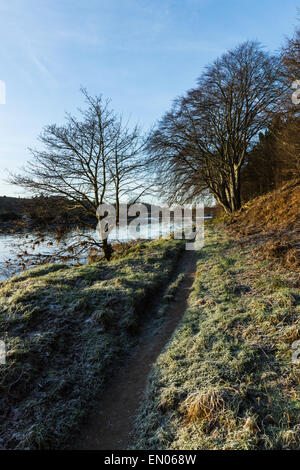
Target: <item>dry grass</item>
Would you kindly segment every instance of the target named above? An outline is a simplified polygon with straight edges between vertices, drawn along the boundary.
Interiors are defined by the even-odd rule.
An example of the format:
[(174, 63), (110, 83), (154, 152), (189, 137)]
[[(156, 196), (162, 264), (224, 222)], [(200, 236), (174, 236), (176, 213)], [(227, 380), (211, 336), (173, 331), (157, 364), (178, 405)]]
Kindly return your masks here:
[(262, 233), (269, 231), (274, 231), (278, 232), (289, 231), (294, 232), (299, 230), (300, 216), (300, 180), (295, 180), (285, 185), (279, 189), (254, 199), (241, 208), (242, 209), (232, 216), (227, 218), (227, 224), (231, 227), (232, 231), (241, 235), (248, 235)]
[(292, 270), (300, 271), (300, 181), (296, 180), (289, 183), (277, 190), (256, 198), (248, 203), (238, 212), (235, 215), (225, 218), (225, 223), (231, 234), (243, 245), (248, 243), (252, 238), (255, 243), (254, 250), (258, 259), (265, 259), (269, 261), (278, 261), (284, 266)]
[(180, 411), (183, 413), (185, 421), (189, 423), (204, 421), (210, 425), (217, 420), (218, 416), (223, 413), (226, 407), (226, 400), (228, 400), (229, 390), (227, 389), (211, 389), (191, 393), (184, 401), (180, 407)]
[(260, 244), (256, 251), (257, 255), (262, 259), (268, 260), (270, 261), (275, 260), (279, 260), (284, 266), (293, 270), (300, 270), (300, 250), (295, 240), (288, 239), (285, 235), (280, 239), (272, 239)]

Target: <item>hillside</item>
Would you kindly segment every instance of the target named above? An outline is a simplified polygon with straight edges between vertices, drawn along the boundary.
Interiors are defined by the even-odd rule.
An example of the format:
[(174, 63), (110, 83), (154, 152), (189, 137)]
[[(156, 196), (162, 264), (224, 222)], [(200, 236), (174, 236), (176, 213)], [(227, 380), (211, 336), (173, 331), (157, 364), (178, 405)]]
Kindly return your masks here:
[(225, 219), (225, 223), (229, 230), (242, 244), (250, 241), (255, 243), (255, 251), (261, 258), (275, 261), (279, 261), (284, 265), (293, 269), (299, 269), (300, 265), (300, 180), (295, 180), (287, 184), (279, 189), (254, 199), (247, 204), (239, 211), (234, 215)]
[(258, 197), (245, 204), (240, 211), (236, 212), (233, 216), (229, 217), (227, 221), (230, 226), (236, 225), (234, 229), (236, 233), (247, 235), (262, 233), (268, 233), (291, 231), (300, 231), (300, 180), (295, 180), (286, 184), (279, 189), (268, 193)]

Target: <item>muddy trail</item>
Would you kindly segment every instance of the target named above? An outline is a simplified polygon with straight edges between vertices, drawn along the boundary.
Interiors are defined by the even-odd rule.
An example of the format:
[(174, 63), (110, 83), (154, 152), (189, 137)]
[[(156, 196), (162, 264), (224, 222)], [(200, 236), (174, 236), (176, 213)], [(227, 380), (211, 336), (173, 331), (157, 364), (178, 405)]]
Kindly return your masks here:
[(155, 309), (159, 309), (159, 304), (153, 306), (147, 322), (141, 329), (138, 343), (133, 354), (128, 360), (120, 371), (115, 374), (107, 385), (106, 390), (97, 405), (97, 409), (93, 411), (81, 428), (75, 440), (68, 448), (87, 450), (125, 450), (130, 443), (130, 433), (133, 426), (136, 413), (143, 397), (147, 382), (147, 378), (155, 361), (172, 335), (186, 308), (190, 289), (194, 280), (196, 268), (196, 255), (194, 251), (185, 251), (180, 260), (171, 282), (181, 274), (185, 275), (178, 288), (174, 299), (168, 306), (162, 322), (158, 328), (155, 322)]

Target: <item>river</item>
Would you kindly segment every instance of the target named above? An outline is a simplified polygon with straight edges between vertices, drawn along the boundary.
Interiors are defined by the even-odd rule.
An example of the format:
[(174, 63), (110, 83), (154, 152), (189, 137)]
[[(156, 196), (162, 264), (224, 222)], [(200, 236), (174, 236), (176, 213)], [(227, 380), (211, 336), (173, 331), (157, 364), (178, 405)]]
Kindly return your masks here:
[[(20, 272), (22, 268), (18, 254), (18, 247), (28, 245), (28, 239), (34, 237), (34, 233), (15, 233), (13, 234), (0, 234), (0, 282), (8, 278), (13, 274)], [(181, 229), (181, 226), (172, 224), (162, 224), (157, 221), (150, 225), (146, 218), (142, 223), (137, 230), (131, 226), (125, 226), (117, 228), (118, 232), (114, 229), (110, 234), (109, 239), (110, 243), (129, 241), (135, 239), (154, 239), (161, 235), (166, 235), (175, 229)], [(62, 240), (58, 242), (54, 234), (45, 234), (43, 241), (33, 247), (32, 245), (27, 250), (29, 256), (38, 254), (45, 255), (54, 255), (55, 251), (59, 247), (64, 249), (67, 255), (67, 249), (74, 237), (79, 235), (77, 231), (72, 231)], [(81, 256), (80, 262), (87, 263), (87, 253)], [(85, 232), (97, 238), (99, 238), (96, 231)], [(26, 266), (28, 268), (33, 267), (30, 264)], [(8, 259), (10, 267), (8, 269)], [(69, 263), (72, 264), (72, 259)]]

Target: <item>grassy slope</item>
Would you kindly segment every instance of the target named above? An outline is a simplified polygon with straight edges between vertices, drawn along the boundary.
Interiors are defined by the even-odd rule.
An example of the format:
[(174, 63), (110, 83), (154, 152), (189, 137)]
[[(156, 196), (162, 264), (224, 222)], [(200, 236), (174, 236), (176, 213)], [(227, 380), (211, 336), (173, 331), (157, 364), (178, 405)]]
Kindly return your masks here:
[(282, 187), (278, 189), (258, 197), (248, 203), (238, 212), (225, 220), (228, 229), (233, 233), (235, 238), (239, 238), (242, 241), (255, 243), (255, 249), (261, 259), (273, 260), (292, 270), (300, 270), (300, 180), (294, 180), (286, 184)]
[(269, 232), (277, 233), (288, 232), (290, 236), (294, 233), (300, 231), (300, 221), (299, 217), (300, 209), (300, 180), (294, 180), (287, 183), (280, 188), (253, 199), (243, 206), (240, 210), (230, 217), (227, 217), (227, 222), (237, 234), (248, 235)]
[(253, 256), (253, 245), (249, 243), (243, 247), (222, 231), (211, 229), (206, 234), (206, 244), (199, 256), (197, 276), (190, 299), (190, 306), (174, 336), (158, 360), (150, 377), (145, 399), (137, 419), (134, 435), (136, 449), (286, 449), (299, 448), (300, 441), (299, 406), (296, 389), (299, 382), (299, 367), (291, 363), (291, 344), (300, 337), (300, 294), (298, 273), (286, 270), (279, 264), (271, 264), (267, 261), (260, 261)]
[(87, 411), (89, 403), (102, 388), (107, 378), (135, 343), (139, 324), (143, 319), (144, 307), (151, 297), (158, 293), (160, 288), (169, 278), (183, 245), (182, 241), (160, 240), (139, 245), (130, 249), (126, 256), (109, 263), (105, 262), (77, 267), (50, 265), (31, 270), (0, 285), (0, 338), (5, 338), (7, 349), (7, 365), (0, 365), (1, 430), (0, 448), (53, 448), (61, 444)]

